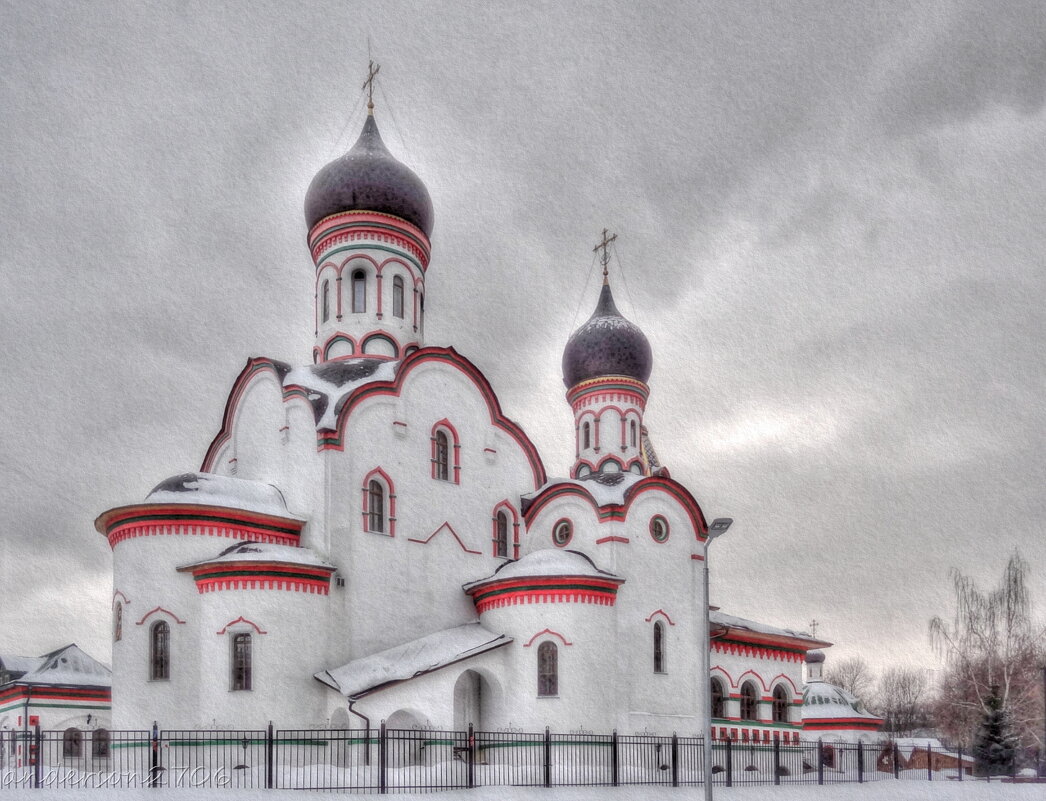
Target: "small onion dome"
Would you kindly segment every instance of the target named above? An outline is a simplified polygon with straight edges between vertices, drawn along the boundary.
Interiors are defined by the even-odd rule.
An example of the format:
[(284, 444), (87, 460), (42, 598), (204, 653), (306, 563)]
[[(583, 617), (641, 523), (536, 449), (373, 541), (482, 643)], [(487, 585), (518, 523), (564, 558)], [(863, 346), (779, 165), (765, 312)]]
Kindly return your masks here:
[(430, 237), (433, 225), (433, 207), (427, 189), (415, 173), (392, 156), (383, 143), (373, 116), (369, 114), (359, 138), (347, 153), (323, 167), (312, 180), (305, 199), (305, 214), (307, 225), (310, 230), (323, 218), (337, 213), (349, 211), (368, 211), (392, 215), (413, 224)]
[(616, 308), (609, 285), (605, 281), (595, 311), (588, 321), (575, 331), (568, 341), (563, 354), (562, 367), (564, 383), (568, 389), (586, 380), (606, 376), (626, 376), (646, 383), (652, 370), (652, 352), (647, 338), (637, 326), (623, 317)]
[(819, 664), (825, 662), (825, 653), (820, 650), (812, 650), (807, 652), (805, 660), (807, 664)]

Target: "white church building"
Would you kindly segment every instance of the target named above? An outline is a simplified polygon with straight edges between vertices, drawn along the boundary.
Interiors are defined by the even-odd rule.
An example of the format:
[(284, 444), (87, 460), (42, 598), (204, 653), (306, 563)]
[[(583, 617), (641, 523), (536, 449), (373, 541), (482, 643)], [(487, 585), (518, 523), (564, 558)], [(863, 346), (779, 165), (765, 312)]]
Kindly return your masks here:
[(250, 358), (232, 386), (221, 423), (199, 470), (172, 476), (135, 503), (107, 510), (95, 522), (113, 551), (112, 727), (119, 729), (265, 726), (356, 728), (367, 726), (502, 729), (702, 734), (710, 725), (703, 712), (712, 692), (714, 737), (745, 741), (798, 740), (802, 731), (803, 667), (807, 651), (830, 645), (807, 634), (760, 625), (714, 611), (713, 677), (700, 675), (707, 526), (701, 506), (656, 458), (644, 415), (654, 359), (646, 336), (616, 309), (604, 256), (604, 282), (592, 316), (565, 343), (562, 366), (567, 401), (574, 414), (575, 460), (559, 478), (550, 475), (526, 432), (503, 414), (494, 389), (475, 365), (449, 345), (425, 342), (427, 284), (434, 210), (423, 182), (385, 149), (371, 108), (356, 145), (316, 174), (305, 199), (308, 248), (314, 265), (314, 343), (311, 363), (294, 365), (263, 357)]

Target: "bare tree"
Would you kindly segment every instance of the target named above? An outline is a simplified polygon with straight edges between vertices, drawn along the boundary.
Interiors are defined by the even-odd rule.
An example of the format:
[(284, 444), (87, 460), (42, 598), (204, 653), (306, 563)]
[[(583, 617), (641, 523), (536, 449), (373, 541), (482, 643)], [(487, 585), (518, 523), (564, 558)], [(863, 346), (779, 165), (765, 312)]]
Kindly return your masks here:
[(870, 667), (862, 656), (853, 656), (832, 664), (825, 669), (824, 674), (825, 681), (842, 688), (866, 703), (874, 683), (874, 675)]
[(935, 721), (946, 735), (968, 746), (977, 724), (993, 713), (993, 687), (997, 687), (1004, 716), (1022, 746), (1042, 748), (1042, 702), (1038, 679), (1044, 656), (1043, 644), (1046, 639), (1046, 630), (1032, 623), (1031, 602), (1026, 582), (1027, 564), (1016, 551), (1008, 562), (999, 587), (987, 592), (980, 591), (971, 578), (953, 570), (956, 607), (953, 621), (949, 623), (937, 616), (930, 621), (931, 639), (936, 650), (946, 659), (947, 665), (935, 709)]
[(884, 720), (883, 730), (902, 737), (911, 736), (919, 729), (925, 727), (928, 721), (927, 688), (928, 684), (924, 670), (902, 667), (890, 667), (881, 675), (877, 690), (875, 700), (876, 711)]

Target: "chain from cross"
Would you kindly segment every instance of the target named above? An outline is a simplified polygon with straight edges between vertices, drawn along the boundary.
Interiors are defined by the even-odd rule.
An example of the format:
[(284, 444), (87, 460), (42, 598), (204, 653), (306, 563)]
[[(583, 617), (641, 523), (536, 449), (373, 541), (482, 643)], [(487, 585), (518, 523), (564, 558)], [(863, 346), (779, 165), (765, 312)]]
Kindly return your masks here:
[(602, 241), (593, 248), (593, 252), (602, 251), (600, 255), (600, 259), (603, 269), (603, 276), (605, 280), (608, 275), (608, 271), (607, 267), (609, 260), (609, 253), (608, 249), (610, 244), (616, 240), (617, 236), (614, 234), (608, 237), (608, 230), (604, 228), (602, 235)]
[(380, 65), (376, 65), (371, 59), (368, 69), (368, 76), (361, 88), (368, 90), (368, 110), (372, 111), (374, 107), (373, 100), (373, 89), (374, 79), (380, 71)]

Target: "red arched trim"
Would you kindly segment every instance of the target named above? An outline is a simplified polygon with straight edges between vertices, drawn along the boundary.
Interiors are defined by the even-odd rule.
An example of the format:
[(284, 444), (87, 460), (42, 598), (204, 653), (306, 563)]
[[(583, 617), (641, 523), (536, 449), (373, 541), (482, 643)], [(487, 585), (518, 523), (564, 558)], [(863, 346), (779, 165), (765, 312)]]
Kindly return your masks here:
[(655, 616), (662, 616), (672, 626), (676, 625), (669, 616), (663, 609), (658, 609), (645, 619), (645, 622), (650, 623)]
[(717, 676), (726, 680), (726, 686), (724, 689), (728, 691), (732, 688), (736, 688), (737, 685), (727, 671), (722, 667), (717, 665), (710, 668), (710, 679)]
[(752, 670), (748, 670), (739, 676), (737, 686), (739, 687), (743, 684), (746, 677), (750, 676), (755, 678), (761, 686), (763, 692), (765, 693), (769, 691), (766, 683), (759, 674)]
[(398, 257), (393, 256), (386, 259), (376, 266), (380, 274), (388, 264), (392, 264), (402, 266), (408, 273), (411, 279), (413, 285), (423, 282), (423, 276), (418, 273), (412, 265)]
[(449, 471), (448, 480), (455, 484), (460, 484), (460, 439), (457, 429), (450, 423), (448, 419), (444, 418), (433, 425), (430, 433), (431, 447), (431, 475), (432, 479), (437, 479), (437, 433), (441, 430), (448, 435), (448, 443), (449, 449), (448, 456), (449, 462), (448, 467)]
[(376, 479), (385, 486), (387, 506), (385, 514), (389, 529), (385, 532), (374, 532), (379, 534), (384, 533), (391, 537), (395, 536), (396, 510), (396, 496), (394, 483), (391, 478), (380, 466), (369, 472), (364, 478), (362, 484), (362, 501), (361, 508), (363, 531), (369, 531), (368, 523), (369, 517), (369, 484), (372, 479)]
[(347, 211), (332, 215), (318, 222), (309, 233), (308, 242), (313, 263), (321, 261), (321, 256), (334, 250), (365, 248), (368, 242), (386, 242), (407, 251), (410, 257), (417, 259), (421, 270), (427, 269), (430, 252), (430, 244), (427, 236), (413, 224), (392, 215), (376, 212)]
[(603, 467), (608, 463), (612, 463), (616, 464), (621, 472), (626, 472), (625, 467), (619, 458), (612, 456), (608, 456), (599, 462), (595, 472), (602, 472)]
[(200, 469), (203, 472), (213, 472), (217, 455), (231, 438), (235, 414), (239, 404), (252, 381), (260, 375), (271, 374), (282, 391), (282, 378), (291, 369), (288, 365), (261, 357), (249, 358), (245, 366), (235, 381), (224, 408), (221, 428), (209, 446)]
[(782, 673), (774, 677), (770, 682), (770, 690), (771, 692), (776, 685), (783, 681), (789, 685), (792, 695), (792, 699), (793, 701), (796, 695), (801, 695), (801, 691), (797, 687), (791, 678), (787, 675)]
[(115, 605), (118, 597), (122, 599), (122, 600), (125, 605), (131, 603), (130, 599), (120, 590), (115, 590), (112, 597), (112, 605)]
[(600, 507), (589, 490), (575, 483), (557, 483), (548, 485), (533, 498), (524, 503), (524, 516), (528, 530), (532, 526), (536, 518), (544, 508), (558, 498), (564, 496), (575, 496), (588, 502), (596, 512), (599, 522), (622, 522), (626, 520), (631, 505), (642, 493), (653, 491), (660, 491), (674, 498), (683, 508), (689, 518), (697, 539), (703, 543), (707, 538), (707, 525), (699, 506), (687, 489), (673, 479), (663, 476), (648, 476), (633, 484), (626, 492), (623, 504), (608, 504)]
[(439, 534), (444, 530), (449, 531), (463, 551), (467, 553), (480, 555), (481, 551), (471, 549), (466, 546), (458, 534), (448, 522), (445, 522), (435, 530), (427, 537), (423, 539), (409, 538), (407, 541), (420, 544), (428, 544)]
[(548, 635), (558, 637), (565, 646), (571, 646), (573, 643), (569, 641), (561, 634), (548, 628), (546, 628), (531, 637), (529, 641), (524, 644), (523, 647), (531, 647), (536, 639), (544, 635)]
[(526, 456), (531, 468), (535, 489), (546, 482), (546, 474), (537, 449), (519, 426), (504, 415), (496, 396), (486, 378), (474, 365), (451, 348), (425, 347), (403, 358), (393, 380), (369, 382), (358, 387), (346, 396), (339, 412), (335, 431), (319, 434), (319, 447), (326, 449), (343, 450), (345, 446), (344, 436), (348, 417), (356, 407), (371, 397), (396, 396), (401, 392), (403, 384), (407, 378), (418, 366), (428, 363), (442, 363), (456, 368), (472, 382), (486, 402), (491, 424), (503, 431), (518, 444)]
[[(386, 359), (399, 359), (400, 349), (398, 342), (390, 335), (386, 332), (382, 331), (372, 331), (361, 337), (360, 354), (371, 358)], [(391, 357), (383, 354), (374, 354), (366, 352), (366, 347), (368, 343), (375, 340), (385, 340), (392, 346), (393, 354)]]
[[(354, 261), (365, 261), (369, 266), (374, 268), (375, 274), (377, 274), (379, 265), (375, 259), (365, 253), (356, 251), (344, 259), (337, 268), (339, 277), (342, 277), (346, 268)], [(351, 268), (353, 270), (357, 269), (357, 265), (352, 265)], [(359, 269), (365, 269), (364, 265), (359, 265)]]
[(509, 545), (511, 549), (509, 558), (514, 559), (519, 559), (520, 542), (519, 533), (520, 522), (516, 508), (512, 505), (508, 499), (504, 499), (497, 504), (492, 511), (492, 555), (495, 555), (497, 535), (497, 516), (500, 511), (506, 511), (510, 522), (511, 530), (511, 541)]
[(148, 618), (153, 615), (159, 613), (165, 614), (171, 617), (177, 624), (185, 624), (185, 620), (180, 619), (171, 611), (159, 606), (157, 606), (145, 614), (140, 620), (136, 622), (136, 625), (143, 625)]
[(268, 633), (260, 628), (257, 624), (241, 615), (240, 617), (227, 623), (223, 628), (216, 632), (217, 635), (225, 635), (230, 627), (240, 623), (244, 623), (254, 628), (259, 635), (263, 635)]
[(357, 348), (356, 343), (351, 336), (338, 331), (333, 335), (324, 343), (322, 352), (323, 360), (326, 361), (329, 359), (329, 354), (332, 347), (339, 342), (347, 342), (351, 347), (351, 351), (348, 357), (355, 357)]

